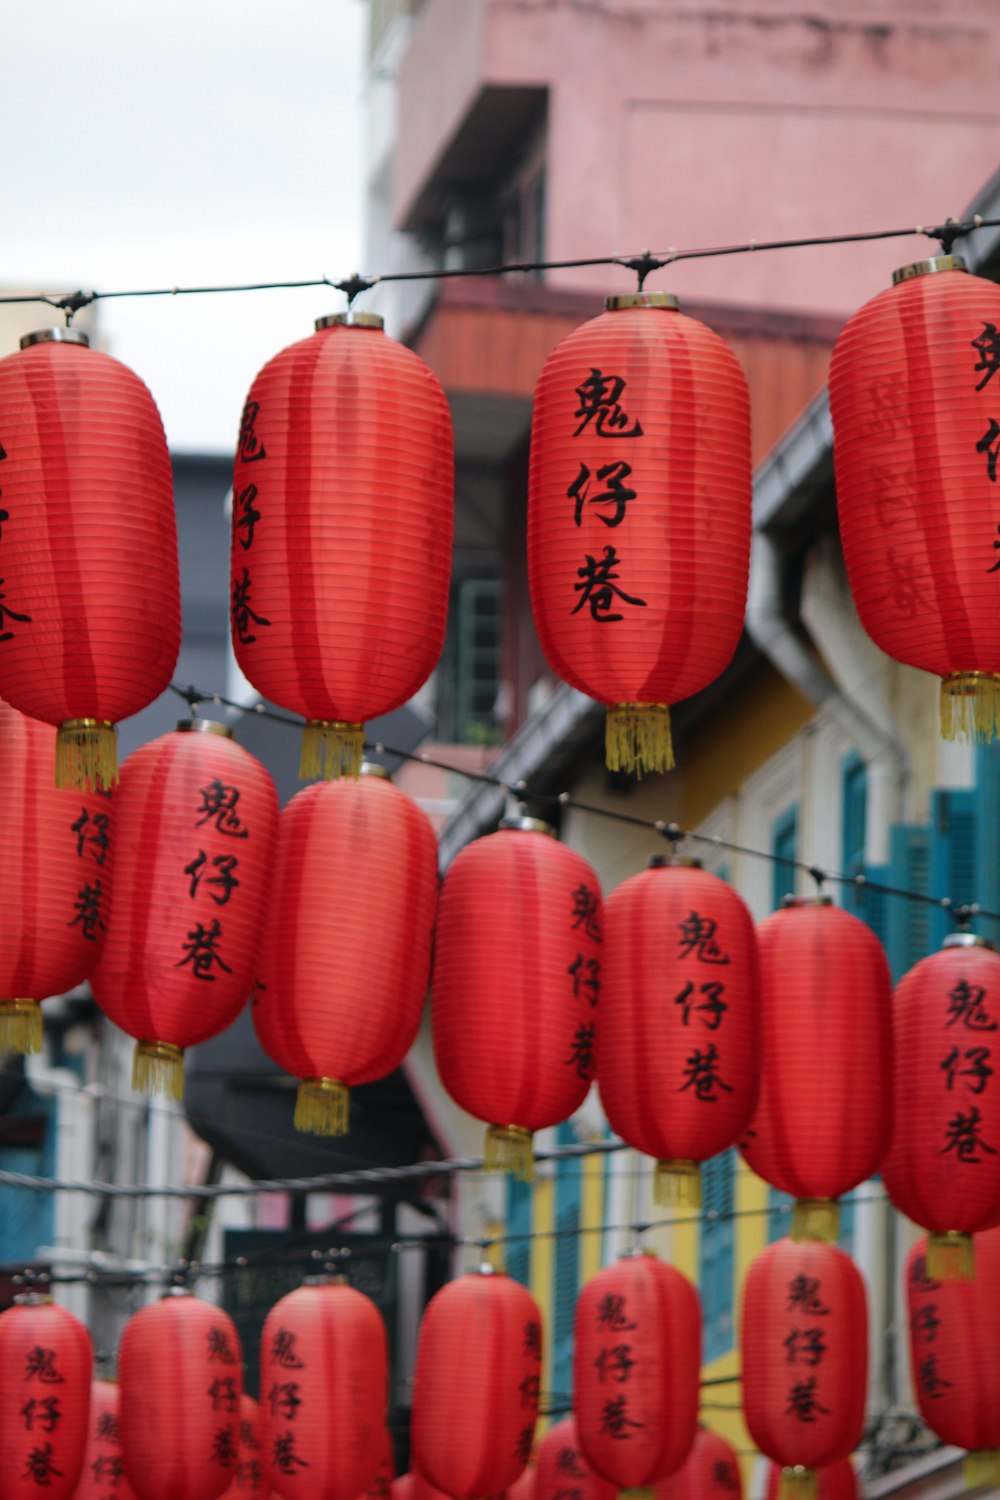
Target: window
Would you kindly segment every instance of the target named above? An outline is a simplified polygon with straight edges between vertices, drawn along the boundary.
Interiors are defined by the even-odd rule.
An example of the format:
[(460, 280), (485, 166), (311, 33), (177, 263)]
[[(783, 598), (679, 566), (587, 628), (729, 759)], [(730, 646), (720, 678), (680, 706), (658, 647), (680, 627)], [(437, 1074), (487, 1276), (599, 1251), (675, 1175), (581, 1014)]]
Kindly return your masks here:
[(506, 1244), (506, 1269), (511, 1278), (529, 1287), (531, 1265), (530, 1240), (515, 1237), (529, 1234), (532, 1226), (532, 1186), (509, 1176), (507, 1180), (507, 1233), (513, 1237)]
[[(794, 804), (775, 819), (772, 829), (771, 851), (778, 861), (797, 860), (798, 805)], [(794, 894), (796, 883), (796, 870), (787, 863), (775, 862), (772, 872), (772, 905), (775, 910), (781, 908), (785, 894)]]
[[(554, 1261), (552, 1356), (552, 1391), (562, 1397), (570, 1397), (573, 1387), (572, 1372), (573, 1338), (576, 1301), (579, 1289), (579, 1238), (582, 1158), (562, 1158), (556, 1164), (555, 1199), (555, 1225), (557, 1233)], [(569, 1123), (558, 1128), (557, 1141), (560, 1145), (573, 1144), (577, 1138)]]
[(733, 1213), (735, 1201), (735, 1149), (730, 1149), (702, 1164), (702, 1192), (703, 1208), (699, 1237), (699, 1287), (702, 1299), (705, 1361), (715, 1360), (732, 1348), (734, 1340), (733, 1295), (734, 1267), (733, 1244)]

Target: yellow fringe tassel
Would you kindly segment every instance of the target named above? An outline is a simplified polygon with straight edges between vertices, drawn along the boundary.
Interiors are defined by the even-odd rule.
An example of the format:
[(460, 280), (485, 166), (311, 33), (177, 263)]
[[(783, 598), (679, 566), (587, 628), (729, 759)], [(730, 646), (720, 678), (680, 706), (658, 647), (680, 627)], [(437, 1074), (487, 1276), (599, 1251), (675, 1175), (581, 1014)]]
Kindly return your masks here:
[(606, 765), (610, 771), (634, 772), (640, 779), (645, 771), (663, 772), (674, 768), (674, 763), (668, 706), (663, 704), (619, 703), (608, 710), (606, 721)]
[(310, 720), (304, 727), (300, 763), (300, 780), (310, 780), (320, 778), (332, 780), (346, 776), (356, 778), (360, 775), (364, 743), (364, 725), (341, 721)]
[(700, 1210), (702, 1203), (700, 1168), (696, 1162), (682, 1159), (658, 1161), (654, 1170), (653, 1187), (653, 1200), (657, 1206), (669, 1208), (687, 1207)]
[(817, 1470), (797, 1465), (782, 1468), (779, 1487), (779, 1500), (817, 1500), (819, 1491)]
[(935, 1281), (971, 1281), (975, 1279), (974, 1245), (972, 1235), (952, 1230), (946, 1233), (930, 1233), (927, 1238), (926, 1265), (928, 1276)]
[(969, 1451), (963, 1462), (963, 1472), (966, 1488), (995, 1488), (1000, 1486), (1000, 1450), (992, 1449)]
[(42, 1052), (43, 1043), (43, 1025), (40, 1005), (34, 999), (20, 998), (0, 1002), (0, 1053), (12, 1053), (26, 1055)]
[(534, 1163), (532, 1133), (524, 1127), (490, 1125), (486, 1131), (484, 1147), (484, 1168), (490, 1172), (511, 1172), (517, 1179), (530, 1183), (534, 1177)]
[(155, 1095), (162, 1094), (179, 1101), (184, 1096), (184, 1073), (183, 1050), (176, 1045), (160, 1041), (141, 1041), (136, 1044), (133, 1061), (132, 1086), (134, 1090)]
[(941, 680), (940, 710), (941, 734), (944, 739), (989, 742), (1000, 735), (1000, 674), (973, 672), (962, 672)]
[(656, 1490), (652, 1487), (634, 1487), (620, 1490), (618, 1493), (618, 1500), (655, 1500)]
[(839, 1232), (839, 1203), (836, 1199), (814, 1198), (796, 1199), (793, 1207), (790, 1234), (793, 1241), (816, 1240), (831, 1244), (836, 1243)]
[(93, 719), (67, 720), (59, 726), (56, 738), (55, 767), (55, 784), (57, 788), (70, 788), (82, 790), (94, 787), (108, 790), (118, 783), (116, 727), (112, 722)]
[(303, 1079), (298, 1090), (294, 1120), (294, 1127), (301, 1132), (330, 1137), (343, 1136), (349, 1133), (349, 1088), (335, 1079), (323, 1078)]

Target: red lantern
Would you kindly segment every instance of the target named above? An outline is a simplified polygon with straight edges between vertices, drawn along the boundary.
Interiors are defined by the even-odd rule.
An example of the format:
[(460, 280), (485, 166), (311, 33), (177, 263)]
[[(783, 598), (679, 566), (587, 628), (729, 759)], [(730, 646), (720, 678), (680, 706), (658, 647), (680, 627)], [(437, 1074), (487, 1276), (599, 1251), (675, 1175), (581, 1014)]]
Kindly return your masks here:
[(92, 1371), (92, 1348), (89, 1334), (83, 1324), (47, 1296), (29, 1295), (16, 1298), (15, 1305), (0, 1314), (0, 1493), (4, 1500), (35, 1500), (43, 1492), (47, 1500), (69, 1500), (80, 1478), (86, 1452)]
[(55, 731), (0, 702), (0, 759), (5, 777), (4, 858), (9, 875), (4, 895), (4, 920), (0, 928), (0, 997), (0, 1023), (0, 1052), (32, 1053), (42, 1050), (42, 1015), (37, 1000), (70, 990), (86, 978), (96, 962), (104, 936), (110, 896), (111, 805), (109, 795), (85, 790), (74, 796), (54, 789)]
[(648, 870), (624, 882), (605, 901), (600, 1041), (596, 1068), (602, 1103), (610, 1125), (629, 1145), (658, 1159), (654, 1182), (655, 1202), (701, 1204), (699, 1163), (732, 1146), (749, 1120), (756, 1102), (759, 1076), (759, 977), (755, 935), (750, 911), (727, 883), (697, 867), (669, 866), (657, 856)]
[(535, 1476), (534, 1500), (567, 1500), (568, 1492), (573, 1491), (573, 1500), (616, 1500), (617, 1489), (594, 1471), (584, 1455), (577, 1432), (575, 1418), (570, 1416), (552, 1426), (540, 1445)]
[(788, 898), (784, 909), (763, 920), (757, 931), (761, 968), (762, 1052), (759, 1102), (741, 1149), (751, 1169), (774, 1187), (796, 1198), (791, 1235), (836, 1239), (839, 1214), (835, 1200), (878, 1171), (891, 1132), (892, 1070), (891, 981), (883, 947), (864, 922), (824, 898)]
[(588, 1461), (603, 1478), (621, 1489), (647, 1488), (682, 1467), (691, 1450), (697, 1429), (701, 1348), (701, 1308), (696, 1290), (679, 1271), (648, 1254), (637, 1252), (605, 1268), (588, 1282), (578, 1298), (575, 1319), (574, 1364), (574, 1399), (579, 1443)]
[(263, 1049), (284, 1069), (302, 1080), (295, 1115), (295, 1127), (320, 1134), (344, 1134), (348, 1126), (348, 1087), (384, 1077), (399, 1066), (416, 1037), (427, 987), (437, 889), (437, 843), (429, 821), (412, 800), (390, 783), (379, 767), (369, 766), (360, 781), (306, 787), (288, 804), (280, 819), (275, 873), (253, 1004), (254, 1024)]
[(391, 1500), (450, 1500), (443, 1492), (437, 1489), (421, 1475), (415, 1471), (410, 1471), (393, 1480), (391, 1488)]
[(525, 1469), (531, 1454), (538, 1410), (542, 1351), (541, 1315), (532, 1295), (520, 1284), (486, 1266), (447, 1284), (430, 1300), (421, 1321), (415, 1369), (411, 1426), (412, 1467), (438, 1489), (457, 1500), (471, 1500), (507, 1489)]
[(265, 1479), (259, 1428), (259, 1410), (256, 1400), (244, 1393), (240, 1399), (240, 1415), (238, 1445), (238, 1459), (234, 1478), (230, 1487), (225, 1491), (224, 1500), (266, 1500), (271, 1493)]
[(921, 960), (899, 981), (895, 1002), (895, 1124), (892, 1145), (882, 1172), (891, 1201), (915, 1223), (931, 1231), (927, 1256), (932, 1277), (973, 1275), (971, 1233), (995, 1224), (1000, 1197), (1000, 1089), (991, 1083), (994, 1030), (1000, 1022), (1000, 958), (986, 941), (971, 934), (953, 934), (940, 951)]
[[(859, 1500), (857, 1474), (851, 1459), (846, 1458), (838, 1462), (822, 1467), (816, 1471), (817, 1500)], [(780, 1500), (782, 1471), (779, 1465), (769, 1464), (765, 1500)]]
[[(735, 1451), (722, 1437), (703, 1427), (699, 1427), (689, 1456), (681, 1469), (656, 1485), (656, 1500), (742, 1500), (742, 1480), (739, 1461)], [(776, 1495), (768, 1500), (778, 1500)]]
[(487, 1123), (486, 1168), (509, 1168), (528, 1180), (532, 1174), (531, 1132), (566, 1120), (582, 1105), (592, 1079), (601, 952), (600, 889), (596, 874), (581, 856), (559, 844), (546, 824), (524, 818), (465, 847), (452, 862), (443, 885), (437, 926), (432, 997), (433, 1046), (442, 1083), (461, 1108)]
[(379, 1439), (379, 1460), (376, 1472), (364, 1490), (360, 1492), (356, 1500), (390, 1500), (395, 1479), (395, 1457), (392, 1439), (388, 1427), (384, 1427)]
[(241, 1412), (241, 1348), (234, 1323), (225, 1312), (175, 1288), (131, 1317), (122, 1332), (119, 1359), (121, 1436), (126, 1475), (140, 1500), (218, 1500), (237, 1477)]
[(343, 1282), (315, 1279), (287, 1295), (272, 1307), (265, 1321), (261, 1341), (261, 1423), (266, 1473), (272, 1488), (287, 1500), (311, 1500), (319, 1494), (326, 1500), (354, 1500), (374, 1478), (384, 1455), (383, 1442), (388, 1390), (388, 1356), (385, 1326), (375, 1303)]
[(844, 328), (833, 353), (829, 381), (840, 527), (850, 586), (863, 625), (876, 644), (894, 659), (942, 676), (941, 719), (946, 738), (971, 731), (992, 739), (1000, 700), (1000, 577), (996, 570), (996, 435), (995, 410), (996, 328), (1000, 323), (1000, 290), (994, 282), (967, 274), (958, 257), (939, 257), (897, 270), (892, 285), (860, 309)]
[(138, 712), (167, 688), (178, 655), (181, 625), (177, 541), (170, 460), (160, 418), (150, 393), (134, 373), (107, 355), (90, 349), (85, 335), (69, 328), (33, 332), (21, 341), (21, 351), (0, 361), (0, 452), (3, 456), (3, 530), (0, 554), (3, 594), (0, 606), (0, 695), (20, 711), (59, 727), (56, 754), (57, 786), (111, 785), (116, 779), (115, 722)]
[(612, 770), (666, 770), (672, 765), (668, 705), (702, 690), (727, 667), (741, 635), (747, 591), (751, 521), (751, 455), (748, 387), (736, 358), (712, 330), (678, 312), (676, 298), (659, 293), (608, 298), (606, 312), (574, 331), (549, 355), (535, 390), (529, 479), (528, 554), (532, 609), (542, 645), (553, 671), (573, 686), (608, 705), (607, 764)]
[(928, 1272), (928, 1241), (920, 1240), (912, 1247), (906, 1268), (910, 1358), (919, 1411), (924, 1423), (944, 1443), (970, 1450), (964, 1465), (968, 1488), (994, 1487), (1000, 1484), (1000, 1349), (995, 1333), (1000, 1315), (1000, 1229), (989, 1230), (975, 1237), (976, 1271), (975, 1281), (939, 1281)]
[(72, 1492), (72, 1500), (106, 1500), (112, 1493), (115, 1500), (136, 1500), (135, 1492), (125, 1476), (121, 1445), (121, 1435), (119, 1415), (119, 1388), (116, 1382), (100, 1379), (92, 1382), (85, 1457), (78, 1485)]
[(383, 335), (381, 317), (361, 313), (320, 319), (314, 334), (279, 353), (256, 377), (243, 411), (233, 487), (231, 613), (234, 648), (242, 670), (264, 696), (308, 718), (302, 758), (302, 777), (359, 772), (364, 720), (386, 713), (412, 698), (438, 662), (444, 636), (450, 575), (453, 525), (453, 440), (448, 403), (434, 375), (413, 352)]
[(118, 896), (101, 958), (91, 978), (96, 1000), (112, 1021), (137, 1040), (132, 1086), (183, 1096), (183, 1050), (219, 1033), (234, 1020), (249, 996), (265, 899), (270, 899), (272, 849), (278, 817), (277, 796), (269, 775), (251, 755), (233, 742), (226, 727), (197, 718), (135, 751), (125, 762), (116, 799), (116, 861)]
[(744, 1417), (751, 1437), (761, 1451), (784, 1469), (782, 1496), (798, 1495), (801, 1500), (815, 1500), (817, 1469), (848, 1457), (863, 1435), (867, 1381), (867, 1305), (863, 1280), (850, 1257), (833, 1245), (814, 1240), (797, 1241), (786, 1237), (768, 1246), (752, 1263), (744, 1285), (741, 1342)]
[(530, 1459), (528, 1465), (519, 1476), (502, 1493), (505, 1500), (535, 1500), (536, 1490), (536, 1470)]

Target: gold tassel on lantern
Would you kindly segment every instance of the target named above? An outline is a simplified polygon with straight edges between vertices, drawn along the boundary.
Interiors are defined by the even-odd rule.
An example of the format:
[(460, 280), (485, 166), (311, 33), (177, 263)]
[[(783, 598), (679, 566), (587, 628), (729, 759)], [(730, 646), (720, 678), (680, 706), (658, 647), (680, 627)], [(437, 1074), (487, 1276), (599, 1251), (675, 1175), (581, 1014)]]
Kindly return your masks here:
[(656, 1490), (652, 1487), (635, 1487), (619, 1490), (617, 1500), (655, 1500)]
[(294, 1128), (302, 1132), (325, 1136), (345, 1136), (349, 1129), (349, 1088), (335, 1079), (325, 1078), (303, 1079), (298, 1091), (294, 1119)]
[(532, 1182), (534, 1175), (534, 1160), (531, 1130), (513, 1125), (504, 1126), (490, 1125), (486, 1131), (484, 1149), (484, 1168), (490, 1172), (510, 1172), (518, 1179), (525, 1182)]
[(118, 783), (118, 772), (116, 738), (116, 726), (112, 722), (86, 718), (65, 721), (58, 728), (56, 739), (55, 764), (55, 787), (84, 790), (90, 787), (109, 789)]
[(41, 1052), (43, 1043), (43, 1028), (41, 1007), (34, 999), (19, 998), (0, 1002), (0, 1054), (5, 1052), (25, 1055)]
[(668, 706), (663, 704), (619, 703), (608, 710), (606, 721), (606, 765), (610, 771), (634, 772), (640, 779), (645, 771), (663, 772), (673, 768), (674, 763)]
[(836, 1199), (818, 1198), (802, 1198), (796, 1200), (793, 1207), (790, 1234), (792, 1241), (816, 1240), (831, 1244), (837, 1243), (839, 1231), (839, 1204)]
[(300, 780), (310, 780), (319, 778), (334, 780), (345, 776), (356, 778), (360, 775), (364, 744), (364, 725), (345, 721), (308, 720), (304, 728), (300, 762)]
[(782, 1468), (779, 1487), (779, 1500), (817, 1500), (819, 1491), (817, 1470), (797, 1465)]
[(136, 1044), (133, 1061), (132, 1089), (154, 1095), (162, 1094), (179, 1101), (184, 1097), (184, 1076), (183, 1049), (173, 1044), (160, 1041), (141, 1041)]
[(971, 1281), (975, 1279), (974, 1251), (972, 1235), (957, 1231), (943, 1233), (930, 1233), (927, 1238), (926, 1265), (928, 1277), (937, 1281)]
[(695, 1161), (677, 1159), (657, 1161), (655, 1169), (653, 1183), (653, 1201), (659, 1207), (701, 1209), (702, 1203), (700, 1169)]
[(992, 1449), (984, 1449), (967, 1452), (963, 1464), (963, 1475), (967, 1488), (997, 1488), (1000, 1484), (1000, 1450)]
[(1000, 674), (977, 672), (961, 672), (943, 678), (941, 684), (940, 709), (941, 734), (944, 739), (989, 742), (1000, 735)]

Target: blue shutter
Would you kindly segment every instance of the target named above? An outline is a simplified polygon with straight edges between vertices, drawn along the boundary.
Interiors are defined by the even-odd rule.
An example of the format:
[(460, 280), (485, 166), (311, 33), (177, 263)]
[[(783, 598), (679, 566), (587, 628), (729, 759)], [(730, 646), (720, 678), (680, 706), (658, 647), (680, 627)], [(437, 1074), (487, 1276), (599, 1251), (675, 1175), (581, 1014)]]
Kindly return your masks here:
[[(774, 822), (772, 829), (771, 853), (780, 859), (798, 859), (797, 844), (798, 804), (794, 804), (783, 812)], [(780, 908), (785, 895), (795, 892), (796, 872), (794, 868), (786, 864), (775, 862), (772, 871), (772, 906), (776, 909)]]
[[(925, 903), (894, 895), (886, 900), (886, 946), (894, 982), (898, 982), (904, 973), (931, 950), (932, 907)], [(926, 825), (900, 825), (891, 828), (891, 858), (888, 883), (900, 888), (925, 893), (930, 892), (931, 848), (931, 831)]]
[(840, 1198), (840, 1216), (838, 1240), (839, 1247), (849, 1254), (853, 1254), (856, 1213), (855, 1197), (857, 1190)]
[[(702, 1164), (702, 1189), (703, 1207), (699, 1238), (699, 1286), (702, 1300), (705, 1361), (715, 1360), (732, 1348), (734, 1341), (734, 1253), (735, 1150), (731, 1148)], [(718, 1218), (709, 1218), (710, 1213), (718, 1214)]]
[[(579, 1287), (579, 1266), (582, 1162), (580, 1158), (557, 1159), (555, 1182), (555, 1225), (557, 1232), (554, 1262), (552, 1353), (552, 1391), (568, 1398), (572, 1392), (572, 1361), (575, 1308)], [(559, 1144), (571, 1144), (577, 1139), (570, 1125), (562, 1124), (556, 1137)]]
[[(507, 1233), (512, 1236), (528, 1235), (531, 1231), (532, 1197), (531, 1185), (507, 1176)], [(531, 1240), (526, 1238), (512, 1238), (507, 1242), (505, 1259), (507, 1272), (511, 1277), (526, 1286), (530, 1286), (531, 1254)]]
[[(979, 835), (977, 840), (975, 886), (977, 902), (986, 910), (1000, 911), (1000, 861), (997, 857), (996, 834), (1000, 827), (1000, 741), (977, 746), (976, 759), (976, 813)], [(974, 925), (977, 932), (1000, 946), (1000, 922), (989, 919), (977, 919)]]
[(793, 1197), (777, 1189), (773, 1186), (769, 1186), (767, 1216), (767, 1237), (769, 1243), (788, 1235), (791, 1228), (791, 1211), (795, 1201)]
[[(931, 809), (931, 853), (930, 890), (935, 897), (950, 896), (955, 904), (971, 903), (976, 898), (976, 793), (972, 791), (935, 790), (932, 794)], [(946, 911), (932, 909), (930, 928), (930, 951), (937, 950), (947, 935), (955, 930), (954, 921)]]
[[(55, 1196), (15, 1187), (6, 1187), (2, 1190), (3, 1210), (0, 1214), (0, 1263), (14, 1264), (36, 1260), (39, 1247), (52, 1244), (55, 1232)], [(58, 1101), (24, 1087), (10, 1110), (11, 1115), (18, 1117), (40, 1117), (44, 1122), (44, 1134), (39, 1147), (22, 1146), (0, 1147), (0, 1167), (7, 1171), (51, 1177), (56, 1173), (56, 1141), (58, 1126)]]
[[(867, 767), (856, 752), (852, 751), (842, 762), (841, 777), (841, 845), (840, 866), (843, 873), (852, 876), (865, 873), (865, 840), (867, 805)], [(857, 887), (846, 885), (844, 889), (843, 903), (846, 909), (867, 921), (863, 892)]]

